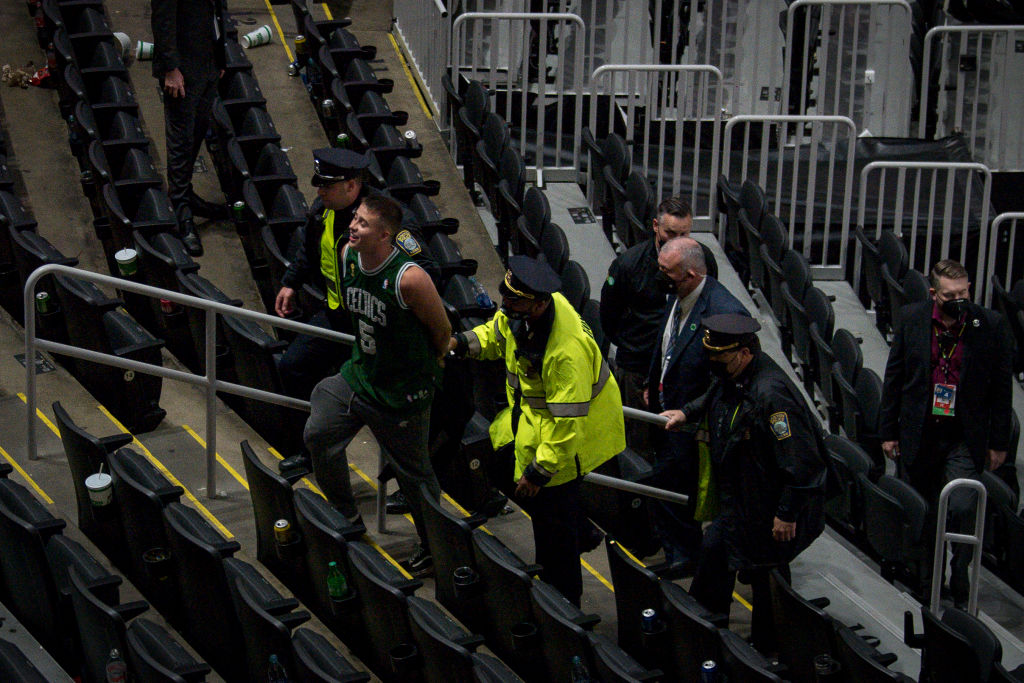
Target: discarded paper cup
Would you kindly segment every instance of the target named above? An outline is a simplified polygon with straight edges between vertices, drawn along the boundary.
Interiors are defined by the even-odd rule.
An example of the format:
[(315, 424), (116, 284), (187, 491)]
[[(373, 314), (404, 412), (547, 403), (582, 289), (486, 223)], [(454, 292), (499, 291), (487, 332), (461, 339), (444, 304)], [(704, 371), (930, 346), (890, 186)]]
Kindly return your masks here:
[(244, 35), (240, 41), (243, 47), (247, 49), (271, 43), (272, 33), (270, 25), (264, 25), (259, 28)]
[(112, 497), (112, 479), (110, 475), (102, 472), (90, 475), (85, 480), (85, 484), (87, 488), (92, 505), (96, 507), (104, 507), (110, 504)]
[(152, 60), (153, 58), (154, 44), (151, 42), (139, 41), (136, 43), (135, 54), (136, 59), (142, 61)]
[(117, 40), (121, 47), (121, 55), (122, 59), (126, 59), (129, 55), (131, 51), (131, 39), (126, 33), (120, 32), (114, 32), (112, 36)]
[(115, 259), (118, 265), (120, 272), (123, 276), (129, 276), (134, 275), (137, 271), (137, 254), (135, 250), (130, 248), (125, 248), (115, 253)]

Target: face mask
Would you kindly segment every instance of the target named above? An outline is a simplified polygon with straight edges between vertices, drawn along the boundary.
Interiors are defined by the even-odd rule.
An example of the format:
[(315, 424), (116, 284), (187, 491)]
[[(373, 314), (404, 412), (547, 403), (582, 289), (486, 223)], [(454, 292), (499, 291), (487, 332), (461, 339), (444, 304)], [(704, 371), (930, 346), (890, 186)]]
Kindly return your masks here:
[(722, 362), (720, 361), (710, 361), (710, 371), (713, 376), (722, 379), (728, 379), (732, 376), (729, 370), (729, 361)]
[(958, 299), (954, 299), (943, 302), (940, 307), (943, 313), (950, 317), (958, 320), (967, 312), (968, 300), (963, 298)]
[(500, 310), (511, 320), (516, 321), (526, 321), (530, 316), (527, 311), (519, 311), (513, 310), (503, 305)]
[(656, 286), (660, 292), (670, 295), (674, 295), (677, 293), (678, 285), (674, 280), (663, 271), (659, 271), (655, 276)]

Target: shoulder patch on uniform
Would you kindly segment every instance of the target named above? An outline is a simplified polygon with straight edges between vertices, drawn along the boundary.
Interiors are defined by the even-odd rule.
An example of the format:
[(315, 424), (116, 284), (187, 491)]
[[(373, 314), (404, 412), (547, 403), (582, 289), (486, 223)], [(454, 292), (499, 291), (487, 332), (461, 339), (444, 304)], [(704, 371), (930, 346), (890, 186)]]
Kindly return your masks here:
[(769, 418), (769, 422), (773, 433), (777, 440), (782, 440), (791, 436), (791, 431), (788, 416), (785, 411), (773, 413)]
[(413, 256), (420, 253), (422, 249), (415, 237), (411, 233), (409, 230), (402, 230), (395, 236), (395, 241), (398, 246), (409, 255)]

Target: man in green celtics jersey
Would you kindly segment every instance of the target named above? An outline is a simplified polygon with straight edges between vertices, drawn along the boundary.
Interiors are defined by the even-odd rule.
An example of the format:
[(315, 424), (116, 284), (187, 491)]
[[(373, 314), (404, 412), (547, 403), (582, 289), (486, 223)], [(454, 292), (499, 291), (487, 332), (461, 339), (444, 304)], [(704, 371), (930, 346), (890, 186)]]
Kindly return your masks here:
[(364, 424), (369, 427), (388, 458), (407, 499), (422, 543), (406, 565), (415, 574), (425, 574), (433, 567), (421, 517), (422, 497), (420, 485), (426, 483), (433, 495), (440, 496), (440, 489), (429, 459), (427, 446), (431, 400), (441, 375), (441, 358), (447, 352), (451, 329), (443, 304), (429, 275), (392, 242), (402, 218), (401, 206), (389, 198), (372, 194), (362, 200), (349, 227), (349, 239), (340, 252), (338, 282), (342, 305), (349, 315), (357, 338), (350, 359), (343, 364), (340, 372), (317, 383), (311, 397), (311, 411), (303, 437), (312, 459), (315, 475), (326, 497), (352, 522), (359, 519), (350, 484), (345, 448)]

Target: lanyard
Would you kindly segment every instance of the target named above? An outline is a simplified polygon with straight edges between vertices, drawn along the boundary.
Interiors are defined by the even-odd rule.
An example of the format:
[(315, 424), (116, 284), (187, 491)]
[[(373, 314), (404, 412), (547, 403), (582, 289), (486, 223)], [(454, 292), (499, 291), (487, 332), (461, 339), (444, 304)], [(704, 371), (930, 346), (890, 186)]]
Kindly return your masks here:
[(940, 359), (939, 366), (942, 371), (948, 384), (951, 366), (950, 359), (956, 351), (965, 328), (967, 324), (962, 324), (953, 344), (949, 347), (948, 352), (943, 352), (943, 345), (941, 336), (937, 341), (937, 343)]

